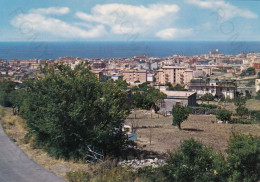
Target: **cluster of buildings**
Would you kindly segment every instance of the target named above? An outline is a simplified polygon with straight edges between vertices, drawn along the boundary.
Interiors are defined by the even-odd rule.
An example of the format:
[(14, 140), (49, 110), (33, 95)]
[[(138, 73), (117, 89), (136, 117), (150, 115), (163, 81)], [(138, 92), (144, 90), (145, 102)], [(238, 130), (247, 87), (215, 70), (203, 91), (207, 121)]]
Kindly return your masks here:
[[(131, 86), (135, 86), (142, 83), (149, 82), (155, 86), (168, 84), (169, 83), (173, 85), (179, 84), (184, 86), (189, 92), (196, 93), (196, 97), (199, 97), (206, 93), (211, 93), (217, 97), (234, 98), (237, 91), (245, 92), (248, 91), (252, 94), (260, 90), (260, 80), (256, 80), (257, 76), (254, 76), (247, 79), (238, 77), (242, 71), (250, 67), (255, 68), (256, 72), (260, 72), (260, 53), (251, 53), (247, 54), (241, 53), (237, 55), (225, 55), (220, 53), (218, 49), (214, 51), (211, 51), (207, 54), (190, 56), (176, 55), (161, 58), (145, 56), (135, 56), (131, 58), (114, 58), (110, 59), (92, 58), (66, 57), (62, 57), (58, 59), (40, 59), (20, 60), (12, 59), (10, 60), (0, 59), (0, 77), (3, 79), (8, 79), (13, 81), (20, 82), (29, 77), (33, 77), (34, 72), (38, 70), (40, 66), (47, 64), (61, 63), (70, 65), (73, 68), (80, 63), (84, 63), (91, 66), (91, 71), (97, 75), (100, 80), (113, 79), (113, 80), (122, 79), (126, 81)], [(240, 83), (247, 82), (250, 81), (251, 85), (240, 85)], [(169, 95), (175, 94), (176, 96), (179, 94), (173, 92)], [(228, 74), (232, 76), (224, 76)], [(195, 95), (190, 93), (185, 93), (187, 94)]]

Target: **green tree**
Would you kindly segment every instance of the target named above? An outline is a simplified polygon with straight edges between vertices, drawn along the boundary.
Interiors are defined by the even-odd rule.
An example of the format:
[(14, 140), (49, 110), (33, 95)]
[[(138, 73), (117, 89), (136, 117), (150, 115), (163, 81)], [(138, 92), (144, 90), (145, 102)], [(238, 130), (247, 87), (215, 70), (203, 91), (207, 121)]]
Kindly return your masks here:
[(68, 66), (59, 64), (58, 65), (46, 66), (40, 70), (45, 76), (36, 76), (34, 80), (27, 81), (26, 86), (27, 87), (26, 98), (22, 106), (26, 117), (30, 135), (35, 136), (35, 144), (46, 150), (49, 154), (59, 158), (84, 158), (86, 151), (86, 145), (97, 148), (97, 151), (102, 150), (105, 154), (114, 155), (119, 155), (125, 144), (126, 139), (124, 134), (119, 130), (130, 110), (125, 105), (127, 98), (127, 93), (111, 80), (104, 82), (99, 82), (96, 76), (90, 72), (90, 70), (83, 65), (79, 65), (72, 69)]
[(201, 97), (202, 101), (207, 101), (209, 105), (209, 101), (213, 101), (215, 97), (210, 93), (207, 93), (205, 94)]
[(257, 73), (258, 79), (260, 78), (260, 72)]
[(126, 81), (120, 78), (121, 79), (116, 80), (115, 83), (121, 88), (125, 90), (128, 88), (128, 85)]
[(178, 84), (177, 83), (174, 87), (171, 83), (168, 83), (164, 85), (168, 86), (169, 91), (170, 90), (177, 91), (187, 91), (187, 89), (185, 89), (182, 85)]
[(260, 123), (260, 111), (256, 112), (254, 116), (253, 116), (256, 121), (256, 122)]
[(1, 90), (0, 91), (0, 105), (5, 106), (3, 107), (8, 107), (12, 106), (12, 103), (10, 101), (9, 94)]
[(251, 99), (252, 96), (248, 90), (247, 91), (246, 89), (245, 94), (246, 99)]
[(241, 116), (239, 117), (242, 118), (244, 116), (249, 114), (249, 112), (247, 108), (243, 106), (240, 106), (236, 108), (236, 111), (237, 115)]
[(164, 167), (164, 173), (168, 180), (166, 181), (190, 182), (225, 182), (228, 176), (226, 169), (226, 163), (223, 155), (214, 153), (212, 149), (193, 139), (188, 140), (184, 140), (181, 145), (180, 149), (174, 153), (170, 154), (169, 159), (168, 157), (167, 163)]
[(178, 125), (177, 126), (181, 131), (181, 123), (188, 118), (190, 112), (190, 108), (187, 106), (175, 105), (177, 106), (173, 106), (172, 111), (173, 120), (172, 125), (174, 126)]
[(255, 80), (250, 80), (246, 85), (247, 87), (251, 87), (255, 85)]
[(15, 90), (15, 83), (11, 81), (5, 80), (1, 81), (0, 82), (0, 105), (5, 106), (3, 107), (8, 107), (12, 106), (12, 104), (10, 100), (10, 93)]
[(238, 96), (240, 97), (236, 97), (233, 101), (235, 106), (239, 106), (237, 107), (244, 106), (246, 103), (246, 98), (242, 96)]
[(146, 91), (150, 88), (150, 83), (149, 82), (145, 82), (141, 84), (137, 87), (139, 89), (137, 90)]
[(255, 182), (260, 179), (260, 138), (254, 137), (250, 135), (236, 134), (235, 134), (229, 139), (227, 152), (228, 156), (227, 159), (230, 172), (230, 176), (229, 181), (232, 182), (238, 181), (251, 182)]
[(9, 94), (9, 93), (15, 89), (15, 84), (16, 86), (15, 82), (10, 81), (6, 80), (4, 80), (0, 82), (0, 90), (2, 90), (4, 92)]
[[(260, 90), (255, 94), (257, 94), (256, 97), (257, 100), (260, 100)], [(259, 73), (260, 73), (260, 72), (259, 71)]]
[(19, 105), (23, 105), (22, 104), (26, 95), (26, 90), (22, 89), (16, 89), (18, 90), (13, 90), (10, 94), (10, 103), (11, 101), (12, 105), (16, 105), (15, 106), (19, 104)]
[(231, 112), (230, 112), (227, 110), (219, 110), (216, 115), (216, 118), (222, 121), (226, 122), (231, 120)]
[(147, 110), (151, 108), (151, 107), (155, 108), (155, 104), (161, 101), (167, 97), (164, 93), (160, 92), (161, 91), (157, 89), (148, 85), (149, 84), (145, 83), (140, 85), (139, 86), (132, 89), (133, 93), (132, 98), (133, 103), (133, 107), (138, 108), (147, 109)]
[(239, 75), (242, 76), (248, 76), (255, 75), (255, 69), (253, 67), (249, 67), (247, 70), (241, 71), (243, 72)]

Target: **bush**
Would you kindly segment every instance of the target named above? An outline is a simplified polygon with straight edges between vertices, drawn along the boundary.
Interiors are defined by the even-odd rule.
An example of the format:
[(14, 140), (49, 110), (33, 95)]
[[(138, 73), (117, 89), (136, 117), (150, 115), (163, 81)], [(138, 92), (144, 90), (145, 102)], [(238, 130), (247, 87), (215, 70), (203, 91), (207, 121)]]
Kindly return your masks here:
[(155, 103), (157, 103), (161, 101), (167, 97), (164, 93), (160, 92), (160, 90), (156, 89), (153, 87), (149, 86), (149, 85), (144, 83), (144, 84), (139, 85), (139, 87), (136, 87), (132, 88), (133, 93), (132, 96), (132, 106), (135, 108), (140, 108), (149, 110), (152, 106), (156, 111), (156, 112), (161, 108), (156, 108)]
[(4, 106), (5, 107), (11, 107), (12, 105), (11, 101), (10, 100), (9, 94), (1, 90), (0, 91), (0, 105)]
[(226, 122), (231, 120), (231, 114), (232, 116), (231, 112), (230, 112), (227, 110), (219, 110), (217, 113), (216, 118), (222, 121), (225, 121)]
[(191, 114), (198, 115), (211, 114), (216, 115), (216, 114), (218, 111), (218, 109), (212, 109), (201, 107), (191, 107)]
[(13, 90), (14, 92), (15, 87), (15, 83), (11, 81), (3, 80), (4, 81), (0, 81), (0, 105), (4, 106), (5, 107), (11, 107), (12, 105), (11, 101), (10, 100), (10, 94)]
[(202, 101), (207, 101), (209, 105), (209, 101), (213, 101), (215, 97), (215, 95), (214, 97), (211, 93), (207, 93), (205, 94), (201, 97)]
[(242, 117), (248, 115), (249, 113), (249, 112), (247, 108), (243, 106), (240, 106), (236, 108), (236, 112), (238, 116), (239, 115), (242, 119)]
[(150, 181), (157, 182), (166, 182), (168, 181), (163, 171), (164, 169), (165, 168), (161, 167), (154, 168), (150, 166), (146, 167), (140, 168), (136, 170), (132, 170), (127, 168), (117, 167), (115, 167), (109, 170), (100, 171), (98, 175), (91, 180), (94, 182), (133, 182), (137, 181), (146, 182), (152, 182)]
[(91, 178), (91, 176), (88, 172), (82, 171), (78, 170), (80, 171), (71, 171), (66, 173), (66, 177), (69, 182), (89, 182)]
[(164, 167), (160, 167), (154, 168), (150, 166), (149, 167), (139, 168), (137, 171), (137, 176), (139, 177), (137, 177), (140, 181), (145, 182), (167, 182), (167, 180), (163, 172)]
[(229, 123), (230, 124), (253, 124), (253, 122), (252, 121), (237, 119), (238, 118), (234, 118), (230, 120)]
[(164, 174), (166, 175), (167, 181), (171, 181), (186, 182), (191, 181), (202, 182), (215, 181), (217, 182), (222, 181), (226, 181), (227, 178), (226, 165), (223, 155), (214, 153), (212, 149), (192, 139), (188, 140), (184, 140), (181, 145), (180, 149), (176, 152), (170, 155), (166, 165), (164, 167)]
[(198, 104), (199, 107), (207, 108), (211, 109), (215, 109), (219, 106), (212, 104)]
[(256, 110), (252, 110), (254, 111), (249, 111), (249, 114), (252, 120), (254, 120), (258, 123), (260, 123), (260, 111)]
[(136, 176), (135, 172), (129, 169), (124, 168), (120, 167), (119, 167), (112, 168), (114, 169), (104, 171), (101, 173), (91, 181), (96, 182), (134, 182), (137, 176)]
[(228, 156), (227, 159), (230, 172), (229, 182), (230, 181), (237, 181), (252, 182), (256, 181), (260, 179), (260, 138), (254, 137), (250, 135), (249, 136), (240, 134), (235, 134), (229, 139), (227, 152)]

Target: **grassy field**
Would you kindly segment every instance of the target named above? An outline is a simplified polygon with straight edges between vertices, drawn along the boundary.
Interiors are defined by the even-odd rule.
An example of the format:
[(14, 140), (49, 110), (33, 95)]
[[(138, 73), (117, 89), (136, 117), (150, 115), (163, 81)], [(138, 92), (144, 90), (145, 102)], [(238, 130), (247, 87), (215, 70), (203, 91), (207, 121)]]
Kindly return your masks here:
[[(249, 110), (260, 110), (260, 100), (250, 99), (248, 101), (247, 99), (246, 106)], [(233, 103), (229, 103), (219, 102), (211, 101), (208, 103), (213, 104), (223, 107), (221, 108), (224, 108), (233, 112), (235, 112), (236, 107), (237, 108)], [(197, 101), (198, 105), (199, 104), (203, 103), (201, 101)], [(207, 102), (203, 102), (206, 104), (207, 104)]]
[[(183, 122), (182, 126), (183, 130), (179, 130), (175, 127), (171, 125), (172, 121), (172, 117), (170, 116), (166, 117), (146, 111), (138, 111), (132, 112), (126, 121), (129, 125), (133, 124), (138, 126), (137, 133), (138, 139), (137, 144), (144, 149), (162, 153), (176, 150), (180, 145), (181, 141), (185, 139), (194, 138), (210, 146), (215, 150), (224, 152), (227, 146), (227, 141), (232, 132), (238, 132), (248, 134), (256, 135), (260, 136), (260, 126), (255, 124), (246, 125), (238, 124), (217, 124), (216, 119), (214, 115), (191, 115), (188, 120)], [(81, 170), (90, 172), (91, 174), (95, 174), (101, 168), (103, 164), (99, 164), (95, 165), (72, 161), (57, 160), (47, 155), (47, 153), (40, 149), (35, 149), (33, 146), (33, 140), (25, 141), (24, 138), (27, 132), (26, 127), (26, 121), (18, 116), (13, 116), (12, 109), (0, 107), (0, 121), (5, 131), (16, 144), (33, 160), (47, 169), (53, 172), (58, 176), (65, 177), (67, 172)], [(256, 107), (260, 108), (255, 102), (255, 107), (251, 102), (247, 103), (252, 106), (252, 108)], [(103, 162), (106, 166), (107, 161)], [(136, 118), (142, 118), (140, 119), (134, 119)]]
[(161, 116), (157, 118), (158, 116), (154, 114), (152, 119), (150, 114), (144, 111), (137, 111), (136, 118), (143, 118), (145, 119), (133, 119), (135, 114), (131, 114), (126, 123), (131, 125), (135, 120), (135, 125), (138, 125), (137, 134), (138, 141), (137, 142), (139, 146), (144, 147), (144, 149), (162, 153), (169, 151), (173, 151), (177, 149), (180, 145), (181, 141), (185, 139), (194, 138), (201, 142), (210, 146), (215, 150), (224, 152), (227, 147), (227, 141), (230, 136), (234, 132), (256, 135), (260, 136), (260, 126), (256, 124), (243, 125), (241, 124), (217, 124), (215, 115), (190, 115), (187, 121), (182, 122), (182, 130), (179, 130), (176, 126), (172, 126), (172, 116), (167, 117)]

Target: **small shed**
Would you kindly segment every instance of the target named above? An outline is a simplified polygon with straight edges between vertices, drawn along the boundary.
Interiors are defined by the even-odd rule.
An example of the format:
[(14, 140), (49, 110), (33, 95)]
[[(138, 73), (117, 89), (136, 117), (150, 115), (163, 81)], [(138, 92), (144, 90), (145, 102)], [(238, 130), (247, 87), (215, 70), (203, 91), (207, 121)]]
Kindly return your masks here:
[(196, 92), (188, 91), (178, 91), (160, 90), (167, 95), (167, 98), (165, 99), (157, 105), (160, 107), (160, 112), (164, 112), (167, 113), (172, 111), (173, 106), (177, 105), (188, 106), (195, 106), (196, 104)]

